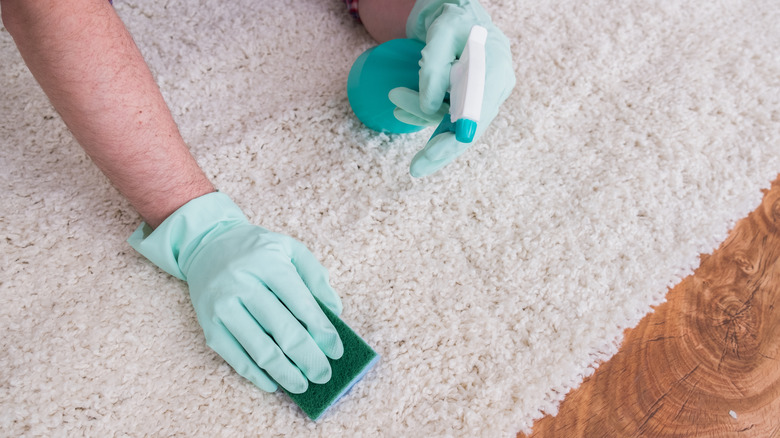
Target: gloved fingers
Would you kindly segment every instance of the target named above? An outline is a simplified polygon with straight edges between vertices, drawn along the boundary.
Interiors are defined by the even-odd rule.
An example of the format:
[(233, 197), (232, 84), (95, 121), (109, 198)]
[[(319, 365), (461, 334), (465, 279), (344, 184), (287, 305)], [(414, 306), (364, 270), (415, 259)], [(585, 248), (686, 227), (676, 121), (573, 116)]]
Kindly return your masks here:
[(241, 345), (226, 329), (221, 328), (215, 333), (211, 333), (207, 338), (207, 345), (224, 359), (238, 374), (252, 382), (254, 385), (267, 392), (273, 392), (277, 390), (277, 385), (248, 355)]
[(418, 152), (412, 160), (410, 167), (410, 174), (414, 177), (421, 177), (429, 175), (437, 171), (452, 161), (464, 152), (473, 143), (462, 143), (457, 141), (453, 132), (446, 131), (431, 138), (424, 148)]
[(264, 371), (281, 386), (294, 393), (304, 392), (308, 386), (308, 381), (302, 373), (285, 355), (278, 344), (266, 333), (264, 329), (239, 302), (228, 311), (217, 312), (226, 315), (220, 318), (222, 323), (256, 365)]
[(415, 109), (417, 109), (417, 113), (421, 112), (419, 109), (419, 93), (416, 91), (407, 87), (398, 87), (391, 89), (388, 93), (388, 97), (391, 102), (398, 107), (405, 109), (411, 113), (415, 113)]
[(296, 269), (291, 263), (270, 267), (274, 274), (264, 279), (267, 286), (305, 327), (320, 349), (329, 357), (333, 359), (339, 359), (343, 353), (343, 345), (337, 331), (315, 300), (310, 290), (303, 281)]
[(418, 126), (434, 126), (439, 124), (443, 118), (449, 111), (449, 104), (443, 102), (437, 111), (431, 114), (423, 112), (421, 108), (419, 92), (405, 87), (398, 87), (391, 90), (388, 94), (389, 100), (398, 107), (394, 111), (394, 116), (399, 120), (405, 123)]
[(424, 113), (431, 114), (437, 111), (440, 107), (450, 86), (450, 70), (460, 48), (455, 45), (454, 30), (440, 27), (440, 31), (436, 32), (428, 31), (429, 38), (421, 53), (422, 57), (420, 63), (419, 80), (420, 108)]
[[(320, 384), (326, 383), (331, 378), (331, 368), (327, 358), (301, 324), (274, 295), (267, 291), (243, 297), (241, 302), (254, 321), (269, 335), (282, 352), (303, 374), (307, 379)], [(264, 352), (254, 352), (253, 348), (262, 348), (264, 345), (255, 345), (255, 333), (247, 331), (232, 332), (250, 356), (263, 358)], [(248, 329), (252, 326), (250, 318), (246, 318), (242, 315), (235, 324), (244, 324)], [(226, 327), (233, 329), (232, 323), (225, 323)], [(269, 368), (268, 373), (274, 375)], [(240, 330), (241, 326), (234, 329)]]
[(327, 270), (303, 243), (295, 241), (293, 248), (293, 253), (292, 262), (300, 277), (310, 292), (332, 312), (336, 315), (340, 315), (343, 309), (343, 305), (341, 299), (329, 283), (329, 274)]
[(406, 124), (416, 126), (422, 127), (426, 127), (435, 126), (436, 124), (428, 120), (415, 116), (404, 110), (400, 108), (395, 108), (393, 112), (393, 116), (399, 121)]
[(453, 25), (451, 21), (444, 19), (444, 14), (433, 22), (428, 30), (426, 44), (421, 53), (419, 86), (420, 92), (420, 106), (423, 113), (431, 114), (438, 111), (450, 86), (450, 72), (452, 64), (462, 52), (467, 39), (470, 26)]
[[(304, 375), (308, 380), (322, 385), (331, 379), (331, 368), (327, 358), (302, 325), (277, 298), (267, 291), (263, 292), (249, 295), (242, 299), (243, 305), (265, 331), (269, 334), (280, 349)], [(252, 357), (256, 357), (247, 345), (253, 343), (253, 338), (243, 342), (243, 336), (254, 336), (254, 333), (246, 332), (234, 334)]]

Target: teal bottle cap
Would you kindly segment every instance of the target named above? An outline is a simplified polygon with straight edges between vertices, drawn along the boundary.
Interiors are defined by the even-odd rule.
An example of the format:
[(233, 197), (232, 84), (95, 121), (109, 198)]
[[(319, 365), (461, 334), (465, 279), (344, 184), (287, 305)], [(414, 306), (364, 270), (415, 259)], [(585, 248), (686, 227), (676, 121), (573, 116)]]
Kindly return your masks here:
[(460, 119), (455, 122), (455, 133), (457, 141), (463, 143), (468, 143), (472, 142), (475, 136), (477, 128), (477, 124), (475, 121), (468, 119)]

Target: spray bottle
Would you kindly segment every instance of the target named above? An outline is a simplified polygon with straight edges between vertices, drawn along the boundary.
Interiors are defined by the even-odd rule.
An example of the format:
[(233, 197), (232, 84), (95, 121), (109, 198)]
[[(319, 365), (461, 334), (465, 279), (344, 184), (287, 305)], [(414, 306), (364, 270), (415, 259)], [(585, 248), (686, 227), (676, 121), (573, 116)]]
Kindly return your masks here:
[[(348, 76), (347, 87), (349, 102), (358, 119), (368, 127), (376, 131), (392, 133), (408, 133), (418, 131), (425, 127), (405, 123), (397, 120), (393, 114), (395, 106), (387, 96), (391, 89), (401, 86), (419, 91), (419, 64), (424, 43), (411, 39), (395, 39), (387, 42), (366, 51), (355, 61)], [(485, 45), (488, 31), (482, 26), (473, 26), (461, 56), (454, 62), (450, 72), (449, 111), (435, 131), (433, 136), (449, 131), (455, 133), (457, 141), (464, 143), (472, 143), (480, 117), (485, 84)]]

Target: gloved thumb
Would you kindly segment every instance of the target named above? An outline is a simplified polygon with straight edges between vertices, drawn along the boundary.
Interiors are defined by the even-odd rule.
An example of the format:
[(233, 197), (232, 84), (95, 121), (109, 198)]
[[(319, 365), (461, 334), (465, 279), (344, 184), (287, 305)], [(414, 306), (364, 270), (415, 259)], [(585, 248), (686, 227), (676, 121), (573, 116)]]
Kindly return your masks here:
[[(465, 151), (472, 144), (458, 142), (455, 137), (455, 133), (448, 131), (434, 134), (423, 149), (418, 152), (412, 160), (410, 166), (410, 174), (414, 177), (423, 177), (434, 173), (451, 162)], [(447, 121), (441, 123), (450, 123)]]

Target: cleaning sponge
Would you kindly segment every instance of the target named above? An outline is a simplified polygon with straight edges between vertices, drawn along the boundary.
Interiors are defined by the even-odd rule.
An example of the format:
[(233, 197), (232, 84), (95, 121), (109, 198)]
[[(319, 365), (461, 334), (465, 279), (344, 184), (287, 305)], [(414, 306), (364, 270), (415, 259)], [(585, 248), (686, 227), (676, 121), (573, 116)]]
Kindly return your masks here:
[(320, 303), (322, 309), (336, 329), (342, 341), (344, 348), (344, 353), (339, 360), (328, 359), (332, 370), (332, 375), (330, 380), (324, 384), (316, 384), (310, 381), (307, 391), (297, 394), (285, 391), (292, 400), (313, 420), (317, 420), (328, 408), (334, 404), (356, 384), (378, 360), (379, 356), (368, 344), (353, 331), (337, 316)]

